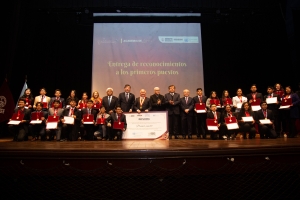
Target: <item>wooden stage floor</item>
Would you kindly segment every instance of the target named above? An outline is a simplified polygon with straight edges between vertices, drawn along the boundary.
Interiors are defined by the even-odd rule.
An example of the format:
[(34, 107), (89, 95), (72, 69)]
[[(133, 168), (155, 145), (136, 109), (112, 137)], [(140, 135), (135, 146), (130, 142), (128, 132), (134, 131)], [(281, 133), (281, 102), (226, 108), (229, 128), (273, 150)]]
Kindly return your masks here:
[(300, 152), (300, 138), (258, 139), (260, 138), (252, 139), (220, 140), (200, 139), (193, 138), (193, 139), (152, 140), (134, 140), (112, 141), (75, 141), (70, 142), (44, 141), (35, 141), (13, 142), (11, 138), (2, 138), (0, 141), (0, 157), (40, 157), (47, 154), (47, 158), (62, 156), (82, 158), (95, 158), (99, 159), (104, 158), (150, 158), (173, 157), (204, 157), (211, 156), (215, 157), (222, 156), (239, 156), (270, 155), (291, 154)]

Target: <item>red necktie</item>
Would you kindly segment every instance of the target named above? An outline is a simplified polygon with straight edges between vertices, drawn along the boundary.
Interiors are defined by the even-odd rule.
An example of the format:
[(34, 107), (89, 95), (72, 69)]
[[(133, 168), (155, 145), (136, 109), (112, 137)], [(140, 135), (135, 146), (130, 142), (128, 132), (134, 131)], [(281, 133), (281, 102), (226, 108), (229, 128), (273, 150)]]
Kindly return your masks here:
[(202, 96), (199, 96), (199, 102), (202, 103)]
[(57, 109), (55, 109), (54, 112), (54, 116), (57, 116)]
[(267, 118), (267, 114), (265, 109), (263, 112), (265, 118)]
[(214, 113), (214, 115), (215, 121), (217, 119), (217, 115), (215, 111)]

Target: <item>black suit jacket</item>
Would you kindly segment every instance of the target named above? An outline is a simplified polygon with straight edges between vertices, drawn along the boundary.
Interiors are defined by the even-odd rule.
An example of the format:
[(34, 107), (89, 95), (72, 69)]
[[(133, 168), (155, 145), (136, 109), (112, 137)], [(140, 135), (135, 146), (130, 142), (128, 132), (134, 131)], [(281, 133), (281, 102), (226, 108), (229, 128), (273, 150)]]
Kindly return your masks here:
[(114, 96), (112, 96), (111, 102), (109, 106), (108, 100), (108, 96), (104, 96), (102, 99), (102, 104), (105, 108), (106, 109), (106, 113), (109, 113), (110, 110), (114, 111), (116, 106), (119, 105), (118, 102), (118, 98)]
[[(163, 95), (159, 94), (159, 95), (154, 94), (150, 96), (150, 100), (151, 108), (152, 111), (164, 111), (165, 109), (165, 99)], [(158, 99), (159, 100), (161, 101), (161, 104), (157, 104)]]
[[(44, 117), (46, 119), (42, 121), (42, 124), (45, 125), (45, 123), (48, 117), (48, 112), (47, 111), (43, 111), (42, 109), (40, 117)], [(39, 111), (33, 111), (35, 112), (30, 112), (32, 113), (36, 113)]]
[[(258, 120), (265, 119), (265, 117), (263, 113), (263, 112), (262, 108), (260, 111), (259, 109), (256, 113), (256, 121), (259, 125), (260, 121)], [(274, 116), (272, 111), (268, 109), (267, 110), (267, 119), (270, 119), (274, 124)]]
[[(188, 101), (186, 103), (185, 97), (181, 97), (183, 98), (180, 98), (180, 102), (181, 112), (182, 110), (181, 114), (184, 114), (193, 115), (194, 111), (193, 113), (194, 105), (194, 101), (192, 97), (188, 97)], [(187, 114), (185, 111), (185, 109), (188, 109), (189, 111)]]
[[(81, 113), (75, 106), (74, 113), (75, 117), (76, 115), (75, 124), (79, 124), (81, 121)], [(69, 113), (71, 108), (70, 107), (65, 109), (64, 109), (62, 114), (61, 119), (63, 119), (65, 115), (66, 116), (69, 116)]]
[[(107, 121), (111, 121), (112, 128), (113, 128), (113, 124), (115, 121), (118, 122), (117, 115), (116, 113), (112, 113), (110, 116), (110, 117), (107, 118)], [(126, 130), (127, 127), (126, 116), (127, 115), (121, 114), (121, 117), (120, 122), (124, 122), (124, 129)]]
[[(194, 106), (196, 103), (200, 103), (198, 95), (194, 97), (193, 98)], [(201, 102), (205, 104), (206, 106), (207, 97), (203, 95), (201, 98)], [(200, 115), (200, 114), (204, 114), (202, 113), (196, 113)]]
[[(268, 107), (268, 109), (273, 111), (273, 114), (277, 113), (278, 111), (279, 106), (280, 108), (280, 104), (268, 104), (267, 109)], [(277, 95), (279, 94), (273, 93), (273, 97), (277, 97), (277, 101), (280, 102), (281, 100), (279, 96)], [(266, 101), (266, 100), (269, 96), (270, 95), (265, 95), (264, 97), (264, 101)]]
[(133, 108), (135, 101), (135, 95), (131, 93), (129, 93), (129, 97), (128, 101), (126, 101), (125, 92), (123, 92), (119, 94), (118, 100), (118, 104), (120, 105), (123, 112), (129, 112), (130, 109), (134, 110), (133, 109)]
[[(27, 134), (28, 132), (28, 127), (31, 117), (31, 110), (29, 109), (24, 108), (23, 111), (20, 112), (24, 114), (23, 120), (27, 121), (23, 123), (20, 123), (18, 126), (23, 128)], [(14, 111), (14, 113), (18, 113), (18, 109), (19, 110), (17, 107)]]
[[(91, 113), (94, 117), (94, 121), (96, 121), (98, 111), (92, 108), (91, 111)], [(88, 108), (85, 108), (81, 110), (81, 115), (83, 120), (83, 116), (86, 114), (88, 114)]]
[[(209, 111), (207, 114), (207, 119), (215, 119), (214, 115), (212, 111)], [(217, 112), (216, 110), (217, 116), (217, 120), (219, 125), (221, 122), (221, 116), (220, 112)]]
[[(51, 97), (50, 101), (48, 105), (48, 108), (54, 107), (52, 105), (54, 101), (55, 99), (56, 101), (56, 97)], [(61, 102), (62, 106), (63, 109), (66, 105), (65, 106), (66, 103), (64, 99), (65, 98), (60, 98), (59, 101)]]
[[(256, 93), (256, 99), (261, 99), (259, 100), (263, 101), (263, 95), (260, 93)], [(246, 98), (247, 96), (247, 101), (250, 102), (248, 101), (253, 100), (252, 93), (251, 93), (247, 94)]]
[(140, 98), (142, 97), (137, 97), (139, 98), (136, 98), (134, 105), (134, 110), (136, 111), (138, 110), (143, 111), (147, 110), (149, 111), (151, 110), (150, 99), (151, 98), (145, 97), (144, 101), (142, 105), (142, 108), (140, 108)]
[[(165, 97), (166, 110), (168, 111), (168, 115), (170, 115), (174, 114), (179, 115), (180, 113), (180, 95), (178, 93), (174, 93), (173, 98), (172, 95), (170, 93), (166, 93), (164, 99)], [(173, 105), (169, 103), (170, 100), (174, 101), (174, 105)]]

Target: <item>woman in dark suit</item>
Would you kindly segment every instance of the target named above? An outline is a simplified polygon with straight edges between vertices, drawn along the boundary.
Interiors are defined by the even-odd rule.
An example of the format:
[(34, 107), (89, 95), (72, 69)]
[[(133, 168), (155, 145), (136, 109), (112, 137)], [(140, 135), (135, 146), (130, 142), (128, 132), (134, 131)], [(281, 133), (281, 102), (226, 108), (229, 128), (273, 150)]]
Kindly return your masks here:
[(285, 121), (288, 126), (288, 130), (289, 132), (288, 136), (289, 138), (293, 138), (296, 137), (297, 133), (296, 122), (298, 118), (299, 120), (299, 111), (298, 106), (300, 103), (300, 99), (297, 94), (293, 92), (290, 86), (286, 86), (288, 87), (285, 87), (285, 94), (282, 98), (282, 102), (283, 101), (290, 98), (292, 99), (292, 103), (290, 107), (290, 109), (284, 110), (283, 111), (283, 121)]
[[(244, 102), (242, 105), (241, 109), (238, 115), (238, 121), (240, 129), (240, 130), (243, 134), (243, 138), (246, 138), (246, 133), (249, 133), (249, 139), (250, 139), (254, 138), (256, 133), (255, 124), (255, 113), (252, 111), (251, 106), (248, 102)], [(242, 117), (249, 117), (252, 116), (253, 120), (254, 121), (249, 122), (245, 122)]]

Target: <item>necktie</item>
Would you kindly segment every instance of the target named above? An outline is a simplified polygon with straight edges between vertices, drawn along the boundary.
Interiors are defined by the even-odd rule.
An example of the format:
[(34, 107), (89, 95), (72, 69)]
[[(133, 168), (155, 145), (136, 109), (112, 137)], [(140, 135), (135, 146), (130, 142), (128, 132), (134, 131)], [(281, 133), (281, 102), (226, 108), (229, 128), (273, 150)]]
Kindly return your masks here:
[(267, 114), (265, 109), (263, 112), (265, 118), (267, 118)]
[(186, 105), (188, 101), (188, 97), (185, 97), (186, 103)]
[(54, 112), (54, 116), (57, 116), (57, 109), (55, 109)]
[(88, 110), (88, 114), (90, 115), (91, 114), (91, 110), (89, 108)]
[(202, 103), (202, 96), (199, 96), (199, 102)]
[(108, 103), (110, 106), (111, 100), (111, 96), (109, 96), (108, 99)]
[(71, 108), (70, 112), (70, 116), (74, 115), (74, 108)]
[(217, 119), (217, 116), (215, 111), (214, 114), (214, 118)]
[(128, 93), (126, 93), (125, 97), (126, 95), (126, 101), (128, 101), (129, 97), (128, 98)]
[(174, 93), (171, 93), (171, 97), (173, 101), (173, 97)]
[(41, 102), (43, 102), (44, 98), (44, 94), (41, 98)]

